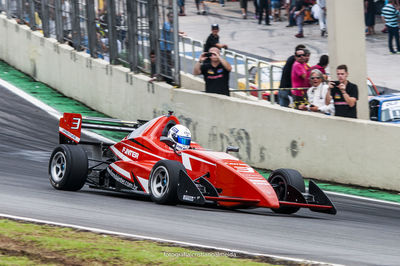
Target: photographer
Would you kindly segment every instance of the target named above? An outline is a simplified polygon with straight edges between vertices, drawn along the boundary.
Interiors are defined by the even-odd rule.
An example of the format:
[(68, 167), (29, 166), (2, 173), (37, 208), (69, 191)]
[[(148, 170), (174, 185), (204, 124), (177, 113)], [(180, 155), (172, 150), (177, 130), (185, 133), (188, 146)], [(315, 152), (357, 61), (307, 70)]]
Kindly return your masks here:
[[(209, 52), (205, 52), (200, 55), (199, 60), (194, 66), (193, 74), (198, 75), (202, 74), (204, 76), (205, 84), (205, 92), (210, 93), (216, 93), (225, 95), (230, 96), (229, 89), (229, 74), (232, 69), (231, 65), (224, 59), (220, 55), (220, 50), (215, 47), (209, 48)], [(207, 61), (207, 63), (204, 62)]]
[(358, 99), (358, 86), (352, 83), (347, 80), (348, 74), (348, 70), (346, 65), (339, 65), (337, 68), (337, 75), (338, 81), (331, 81), (329, 84), (329, 88), (325, 100), (327, 106), (330, 102), (332, 98), (334, 102), (335, 112), (335, 116), (338, 116), (352, 118), (357, 118), (357, 112), (356, 103)]

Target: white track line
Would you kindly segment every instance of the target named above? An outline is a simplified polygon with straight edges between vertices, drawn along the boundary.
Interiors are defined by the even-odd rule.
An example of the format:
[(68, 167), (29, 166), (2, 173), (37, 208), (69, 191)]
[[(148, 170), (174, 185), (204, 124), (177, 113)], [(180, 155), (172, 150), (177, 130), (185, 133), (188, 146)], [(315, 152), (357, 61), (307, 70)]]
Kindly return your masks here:
[(362, 200), (375, 202), (380, 203), (388, 204), (398, 206), (400, 206), (400, 203), (391, 201), (377, 199), (354, 195), (341, 193), (337, 192), (327, 191), (325, 189), (325, 193), (333, 195), (341, 196), (350, 198)]
[[(0, 79), (0, 85), (1, 85), (8, 90), (13, 93), (17, 95), (41, 109), (57, 119), (58, 121), (62, 116), (62, 114), (58, 111), (52, 107), (46, 104), (22, 90), (4, 80)], [(100, 141), (112, 143), (116, 142), (112, 140), (88, 130), (83, 129), (82, 132), (90, 137), (98, 139)]]
[(189, 247), (194, 247), (208, 249), (212, 249), (218, 251), (222, 251), (232, 253), (237, 253), (254, 256), (261, 256), (275, 259), (280, 260), (284, 260), (304, 264), (333, 265), (341, 265), (339, 264), (331, 264), (324, 262), (315, 261), (299, 259), (281, 256), (271, 255), (272, 254), (255, 253), (239, 250), (223, 248), (212, 246), (191, 243), (189, 242), (178, 241), (160, 238), (146, 236), (133, 234), (124, 233), (113, 231), (95, 228), (76, 225), (71, 224), (59, 223), (50, 221), (18, 216), (11, 215), (0, 213), (0, 217), (11, 219), (41, 224), (48, 225), (67, 227), (75, 229), (88, 231), (96, 233), (112, 235), (131, 238), (136, 239), (140, 239), (167, 243), (176, 244)]

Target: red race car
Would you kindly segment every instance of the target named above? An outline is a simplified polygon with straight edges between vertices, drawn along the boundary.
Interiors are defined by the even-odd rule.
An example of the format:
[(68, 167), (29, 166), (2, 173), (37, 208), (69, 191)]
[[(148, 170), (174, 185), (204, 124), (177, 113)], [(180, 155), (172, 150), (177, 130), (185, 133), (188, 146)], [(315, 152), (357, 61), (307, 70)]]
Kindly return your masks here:
[[(191, 141), (190, 133), (171, 112), (167, 115), (158, 117), (149, 121), (127, 122), (111, 119), (83, 117), (79, 114), (65, 113), (60, 120), (60, 145), (55, 148), (50, 158), (49, 165), (50, 182), (53, 187), (60, 190), (77, 191), (87, 184), (90, 188), (136, 194), (147, 195), (155, 202), (161, 204), (175, 204), (183, 202), (201, 205), (212, 204), (227, 207), (237, 208), (260, 207), (271, 208), (274, 212), (290, 214), (297, 212), (302, 206), (313, 211), (331, 214), (336, 214), (336, 209), (324, 192), (312, 181), (309, 182), (309, 188), (307, 193), (302, 176), (298, 171), (290, 169), (278, 169), (271, 174), (268, 181), (250, 166), (231, 155), (227, 152), (237, 152), (238, 148), (228, 147), (226, 153), (208, 150)], [(90, 142), (80, 140), (82, 128), (97, 129), (130, 132), (127, 136), (117, 143)]]

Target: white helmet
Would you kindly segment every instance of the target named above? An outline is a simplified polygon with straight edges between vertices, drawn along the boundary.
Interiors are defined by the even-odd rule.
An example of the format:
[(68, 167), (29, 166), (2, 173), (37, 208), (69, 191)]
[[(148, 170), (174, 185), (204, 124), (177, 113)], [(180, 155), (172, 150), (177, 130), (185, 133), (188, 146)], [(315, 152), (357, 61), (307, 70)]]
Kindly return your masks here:
[(168, 134), (168, 138), (172, 139), (176, 144), (175, 148), (178, 150), (184, 150), (189, 148), (190, 147), (191, 137), (191, 133), (188, 128), (182, 125), (179, 124), (174, 126), (169, 130)]

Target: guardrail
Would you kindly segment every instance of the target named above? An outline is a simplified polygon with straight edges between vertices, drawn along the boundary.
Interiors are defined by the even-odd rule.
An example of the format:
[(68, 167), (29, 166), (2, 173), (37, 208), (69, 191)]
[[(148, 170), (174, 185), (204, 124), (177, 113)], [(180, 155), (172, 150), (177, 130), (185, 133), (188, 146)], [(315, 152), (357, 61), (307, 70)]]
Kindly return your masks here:
[[(272, 96), (274, 90), (275, 91), (279, 90), (278, 86), (274, 82), (280, 81), (282, 69), (283, 67), (269, 62), (251, 57), (226, 49), (221, 49), (222, 56), (232, 65), (233, 69), (232, 73), (237, 87), (239, 82), (244, 83), (244, 88), (234, 89), (230, 91), (242, 91), (250, 95), (250, 92), (257, 92), (259, 100), (263, 99), (262, 95), (262, 91), (270, 91)], [(182, 61), (182, 71), (186, 73), (192, 73), (192, 69), (188, 69), (188, 61), (191, 61), (191, 66), (193, 66), (198, 60), (199, 55), (203, 52), (203, 42), (184, 36), (180, 36), (179, 40), (181, 49)], [(268, 89), (262, 89), (264, 83), (268, 84)], [(270, 97), (271, 104), (275, 103), (274, 97)], [(278, 72), (273, 70), (278, 69)]]

